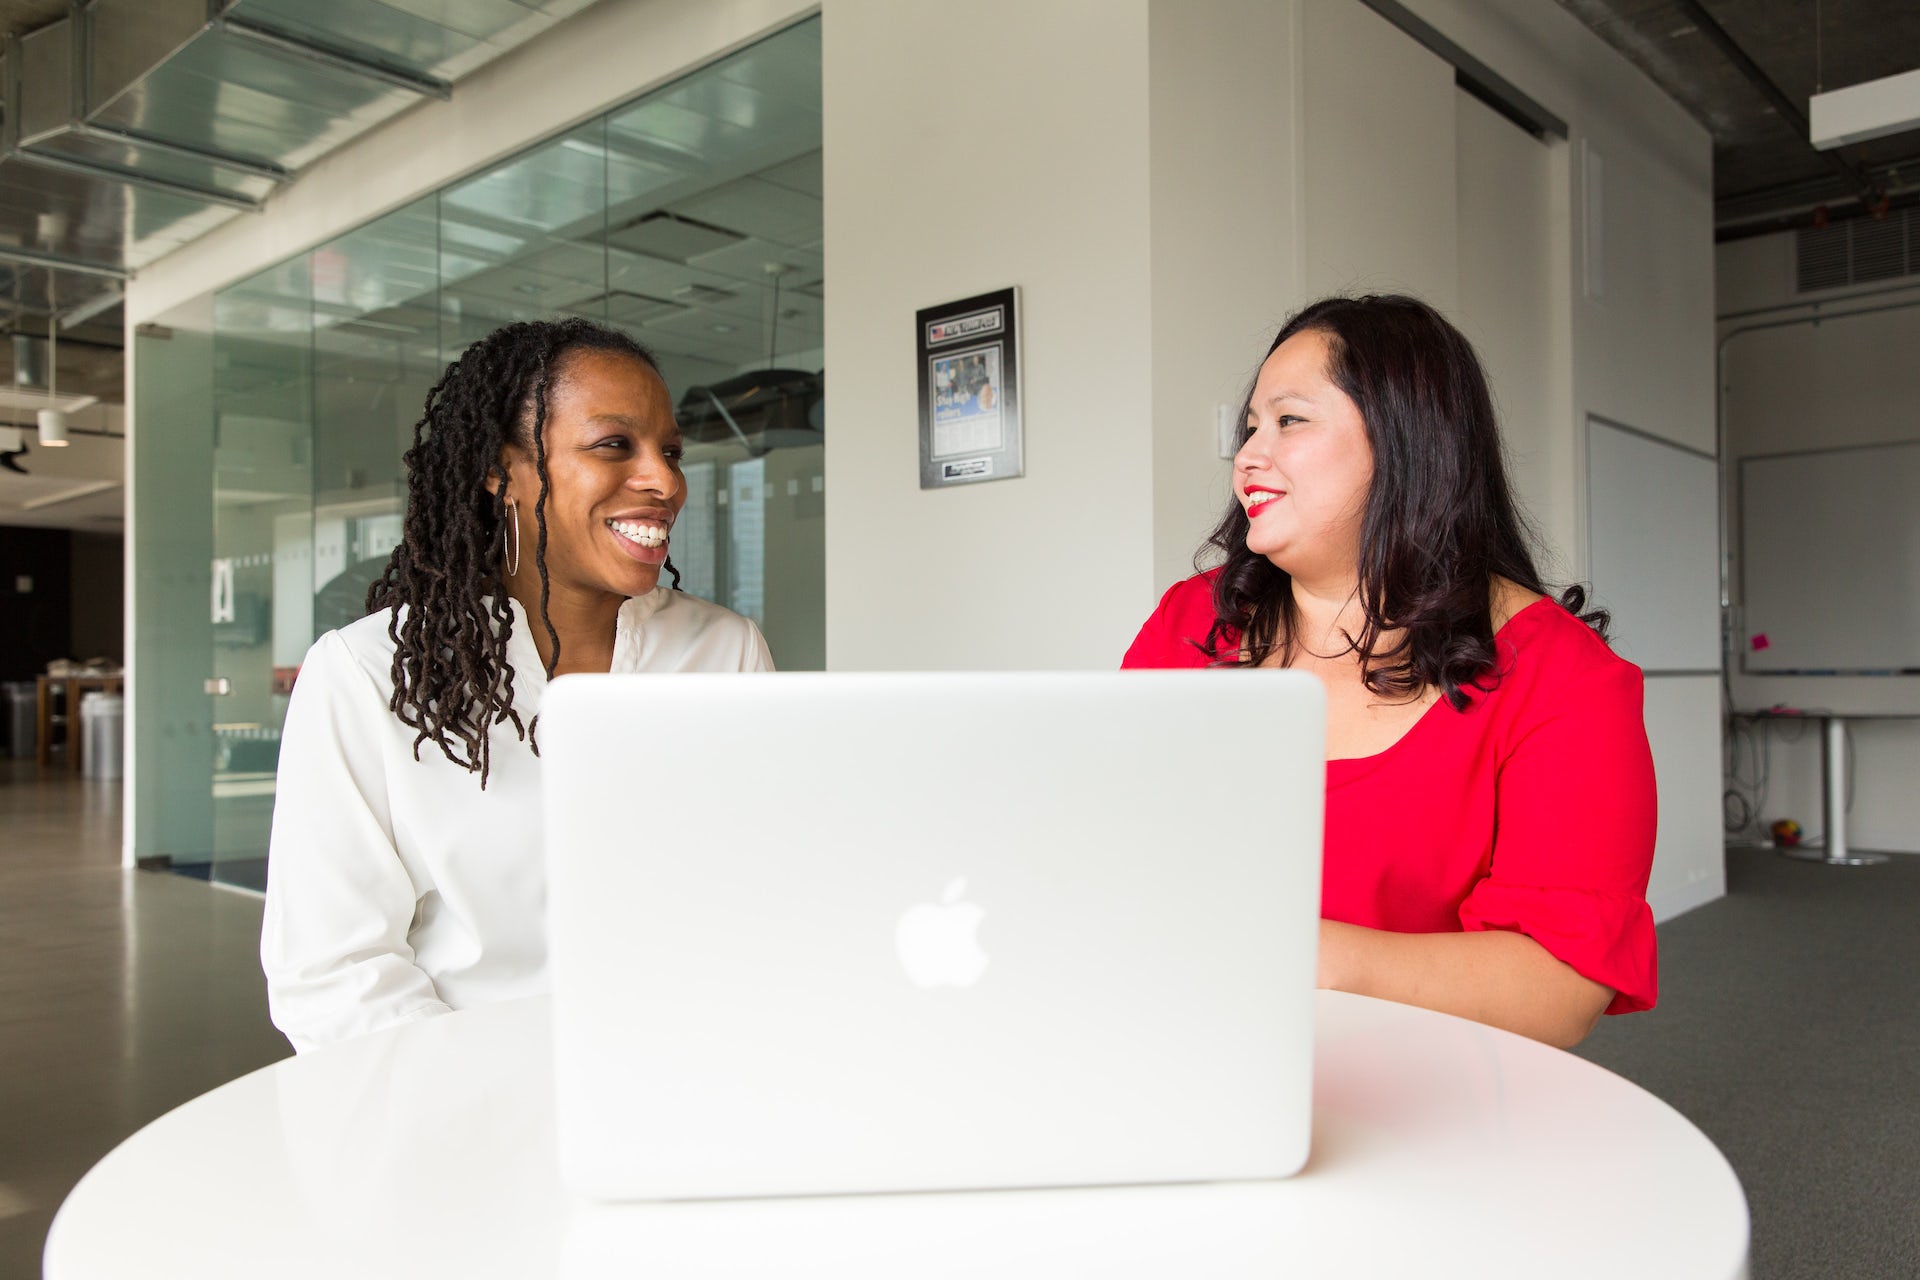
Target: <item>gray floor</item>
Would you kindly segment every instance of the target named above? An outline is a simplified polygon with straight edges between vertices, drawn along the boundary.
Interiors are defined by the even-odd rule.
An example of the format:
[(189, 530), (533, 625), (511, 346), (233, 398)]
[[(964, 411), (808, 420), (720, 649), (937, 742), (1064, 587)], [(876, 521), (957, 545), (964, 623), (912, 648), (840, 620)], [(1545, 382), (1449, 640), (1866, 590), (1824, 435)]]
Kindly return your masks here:
[[(1753, 1279), (1920, 1276), (1920, 856), (1858, 871), (1807, 865), (1752, 851), (1729, 855), (1730, 896), (1662, 926), (1662, 1004), (1653, 1012), (1605, 1021), (1580, 1052), (1666, 1098), (1723, 1149), (1745, 1185), (1753, 1213)], [(0, 1280), (36, 1276), (44, 1233), (63, 1196), (92, 1163), (149, 1119), (216, 1085), (289, 1053), (267, 1021), (257, 959), (259, 900), (180, 876), (119, 870), (119, 789), (0, 760)], [(186, 1186), (154, 1189), (178, 1200), (182, 1214), (219, 1214)], [(1595, 1223), (1595, 1230), (1632, 1230), (1632, 1224)]]
[[(181, 1102), (291, 1052), (268, 1021), (256, 950), (262, 909), (259, 900), (181, 876), (120, 870), (120, 800), (118, 784), (82, 781), (62, 772), (41, 775), (33, 763), (0, 760), (0, 1278), (36, 1277), (46, 1231), (61, 1200), (87, 1168), (133, 1131)], [(219, 1215), (191, 1186), (156, 1187), (153, 1194), (177, 1199), (181, 1214)]]
[(1920, 1276), (1920, 856), (1901, 855), (1878, 867), (1840, 868), (1798, 862), (1756, 849), (1728, 853), (1729, 896), (1671, 921), (1660, 929), (1661, 1000), (1654, 1011), (1605, 1020), (1579, 1052), (1650, 1090), (1693, 1120), (1725, 1153), (1746, 1189), (1753, 1223), (1751, 1275), (1756, 1280)]

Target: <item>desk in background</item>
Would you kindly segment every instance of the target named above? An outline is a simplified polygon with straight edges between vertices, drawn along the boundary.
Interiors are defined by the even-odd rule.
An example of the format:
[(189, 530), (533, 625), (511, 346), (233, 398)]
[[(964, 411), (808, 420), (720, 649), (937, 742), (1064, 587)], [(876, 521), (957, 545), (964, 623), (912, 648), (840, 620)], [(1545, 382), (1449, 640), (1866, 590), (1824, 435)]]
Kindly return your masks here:
[(1785, 856), (1837, 866), (1863, 866), (1884, 863), (1889, 859), (1886, 853), (1851, 849), (1847, 835), (1847, 803), (1850, 765), (1846, 727), (1850, 721), (1871, 720), (1920, 719), (1920, 713), (1898, 712), (1848, 714), (1819, 709), (1771, 709), (1754, 711), (1733, 711), (1732, 717), (1763, 725), (1775, 722), (1822, 723), (1822, 795), (1823, 835), (1821, 844), (1778, 849)]
[[(1745, 1198), (1729, 1164), (1698, 1129), (1660, 1100), (1606, 1070), (1553, 1048), (1461, 1019), (1364, 997), (1322, 992), (1317, 995), (1313, 1151), (1307, 1167), (1291, 1180), (1170, 1186), (600, 1206), (570, 1199), (557, 1181), (549, 1001), (540, 997), (437, 1017), (286, 1060), (226, 1085), (156, 1120), (103, 1159), (72, 1191), (48, 1233), (46, 1280), (152, 1275), (318, 1277), (761, 1277), (1113, 1277), (1361, 1276), (1735, 1279), (1745, 1276), (1749, 1225)], [(192, 1188), (191, 1204), (164, 1189)]]
[(53, 686), (64, 686), (65, 764), (72, 772), (81, 770), (79, 703), (86, 692), (100, 691), (118, 694), (123, 692), (123, 674), (106, 675), (94, 674), (52, 676), (43, 674), (37, 677), (38, 764), (45, 769), (51, 762), (51, 741)]

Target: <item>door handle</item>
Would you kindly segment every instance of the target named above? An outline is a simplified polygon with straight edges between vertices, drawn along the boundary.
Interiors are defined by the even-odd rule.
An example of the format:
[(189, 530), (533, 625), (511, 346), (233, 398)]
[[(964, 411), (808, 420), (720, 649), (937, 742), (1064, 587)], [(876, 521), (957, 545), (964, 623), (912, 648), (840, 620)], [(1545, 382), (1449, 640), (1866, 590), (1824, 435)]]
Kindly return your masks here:
[(222, 696), (230, 695), (232, 691), (231, 680), (226, 677), (213, 677), (206, 679), (203, 683), (203, 690), (207, 695)]

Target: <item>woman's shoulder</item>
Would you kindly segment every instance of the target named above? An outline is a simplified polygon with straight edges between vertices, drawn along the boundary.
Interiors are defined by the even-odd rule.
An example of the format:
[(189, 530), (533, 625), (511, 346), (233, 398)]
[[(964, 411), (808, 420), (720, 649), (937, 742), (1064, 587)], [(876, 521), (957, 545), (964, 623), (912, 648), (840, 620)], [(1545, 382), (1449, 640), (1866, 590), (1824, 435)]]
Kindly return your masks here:
[(307, 696), (353, 697), (370, 689), (384, 703), (392, 688), (392, 664), (396, 646), (389, 633), (393, 610), (381, 610), (317, 637), (306, 653), (296, 675), (295, 687)]
[(655, 620), (676, 626), (703, 629), (744, 630), (754, 628), (752, 620), (720, 604), (682, 591), (661, 587), (643, 596), (630, 598), (622, 608), (630, 620), (636, 622)]
[(1596, 630), (1556, 600), (1546, 597), (1535, 597), (1517, 611), (1497, 633), (1496, 640), (1502, 662), (1515, 678), (1526, 684), (1565, 687), (1591, 679), (1606, 683), (1639, 683), (1641, 674), (1637, 667), (1617, 654)]
[(756, 670), (772, 668), (765, 641), (757, 625), (750, 619), (717, 603), (663, 586), (646, 595), (629, 599), (622, 607), (621, 634), (630, 642), (617, 646), (617, 661), (641, 670), (655, 667), (724, 670)]
[(335, 630), (322, 634), (313, 646), (316, 652), (327, 646), (358, 664), (383, 675), (388, 672), (397, 646), (391, 634), (396, 618), (396, 610), (389, 608), (377, 611)]
[(1167, 598), (1184, 597), (1197, 595), (1210, 600), (1215, 583), (1223, 571), (1225, 565), (1213, 567), (1196, 573), (1173, 584), (1165, 594)]
[(1214, 567), (1175, 582), (1162, 595), (1157, 612), (1166, 616), (1187, 619), (1203, 617), (1210, 624), (1214, 614), (1213, 596), (1216, 582), (1222, 571), (1222, 567)]
[[(1122, 668), (1156, 668), (1206, 665), (1207, 657), (1200, 647), (1212, 629), (1215, 616), (1212, 590), (1221, 570), (1214, 568), (1178, 581), (1167, 589), (1122, 659)], [(1238, 643), (1229, 637), (1223, 644)]]

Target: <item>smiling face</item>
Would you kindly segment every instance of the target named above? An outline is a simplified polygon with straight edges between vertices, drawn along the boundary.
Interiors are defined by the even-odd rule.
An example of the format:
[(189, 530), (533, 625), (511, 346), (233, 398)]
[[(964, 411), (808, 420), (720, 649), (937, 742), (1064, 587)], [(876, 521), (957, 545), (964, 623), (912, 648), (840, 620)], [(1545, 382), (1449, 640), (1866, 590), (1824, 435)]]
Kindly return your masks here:
[(1303, 330), (1286, 339), (1262, 364), (1250, 402), (1244, 441), (1234, 460), (1234, 493), (1250, 517), (1246, 546), (1298, 580), (1351, 577), (1357, 570), (1362, 522), (1373, 472), (1373, 454), (1361, 414), (1351, 399), (1328, 376), (1329, 339), (1317, 330)]
[[(548, 578), (554, 595), (582, 599), (642, 596), (657, 587), (672, 525), (687, 499), (680, 461), (684, 449), (667, 388), (656, 370), (627, 354), (578, 348), (562, 357), (546, 394), (545, 444), (548, 485), (546, 504)], [(542, 487), (531, 442), (505, 446), (502, 458), (508, 472), (507, 496), (516, 502), (522, 552), (516, 575), (508, 581), (517, 598), (528, 581), (537, 595), (539, 581), (534, 552), (539, 534), (534, 509)]]

